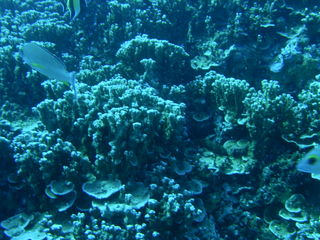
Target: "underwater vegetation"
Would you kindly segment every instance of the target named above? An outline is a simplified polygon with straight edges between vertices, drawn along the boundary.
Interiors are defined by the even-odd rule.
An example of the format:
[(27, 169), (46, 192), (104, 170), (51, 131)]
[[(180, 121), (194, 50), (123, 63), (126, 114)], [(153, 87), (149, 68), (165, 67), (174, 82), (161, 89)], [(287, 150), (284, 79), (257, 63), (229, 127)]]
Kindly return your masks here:
[(78, 240), (221, 240), (320, 239), (320, 234), (320, 49), (320, 9), (318, 1), (268, 0), (257, 1), (181, 0), (113, 0), (109, 1), (87, 0), (2, 0), (0, 7), (0, 200), (0, 239), (27, 240), (73, 239)]

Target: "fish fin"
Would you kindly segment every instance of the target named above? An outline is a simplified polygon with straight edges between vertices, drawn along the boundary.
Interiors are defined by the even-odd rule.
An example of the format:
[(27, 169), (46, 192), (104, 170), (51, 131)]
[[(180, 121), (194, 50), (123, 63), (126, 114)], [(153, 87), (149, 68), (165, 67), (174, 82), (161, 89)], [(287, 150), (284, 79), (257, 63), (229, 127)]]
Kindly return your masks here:
[(80, 14), (81, 10), (81, 1), (79, 0), (72, 0), (73, 5), (73, 9), (74, 15), (72, 19), (71, 18), (71, 22), (73, 20)]
[(70, 84), (74, 93), (74, 97), (76, 101), (77, 100), (77, 96), (76, 81), (76, 76), (75, 78), (76, 73), (74, 72), (69, 73), (71, 74), (71, 77)]
[(72, 20), (75, 18), (74, 13), (73, 0), (67, 0), (67, 8), (70, 14), (71, 21)]
[(65, 5), (62, 3), (60, 3), (62, 8), (62, 13), (66, 12), (65, 11)]
[(45, 69), (45, 66), (42, 65), (37, 63), (30, 63), (30, 66), (34, 69), (36, 70), (37, 68), (40, 69)]

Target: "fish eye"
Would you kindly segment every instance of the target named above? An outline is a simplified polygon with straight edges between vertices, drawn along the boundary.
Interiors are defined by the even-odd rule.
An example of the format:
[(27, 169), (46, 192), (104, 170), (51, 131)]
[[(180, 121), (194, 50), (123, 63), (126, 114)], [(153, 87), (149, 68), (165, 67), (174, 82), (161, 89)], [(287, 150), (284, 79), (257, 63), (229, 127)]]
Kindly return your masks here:
[(308, 159), (308, 164), (313, 165), (316, 163), (317, 159), (315, 157), (311, 157), (309, 158)]

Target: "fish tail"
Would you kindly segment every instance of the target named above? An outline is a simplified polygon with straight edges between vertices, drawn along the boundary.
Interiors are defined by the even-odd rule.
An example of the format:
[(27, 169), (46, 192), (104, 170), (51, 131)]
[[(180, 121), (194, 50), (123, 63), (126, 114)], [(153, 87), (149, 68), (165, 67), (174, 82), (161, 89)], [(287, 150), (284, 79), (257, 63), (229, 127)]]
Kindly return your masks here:
[(76, 76), (75, 78), (76, 73), (74, 72), (69, 73), (71, 74), (70, 82), (72, 89), (74, 93), (74, 98), (76, 102), (78, 98), (77, 96), (76, 81)]

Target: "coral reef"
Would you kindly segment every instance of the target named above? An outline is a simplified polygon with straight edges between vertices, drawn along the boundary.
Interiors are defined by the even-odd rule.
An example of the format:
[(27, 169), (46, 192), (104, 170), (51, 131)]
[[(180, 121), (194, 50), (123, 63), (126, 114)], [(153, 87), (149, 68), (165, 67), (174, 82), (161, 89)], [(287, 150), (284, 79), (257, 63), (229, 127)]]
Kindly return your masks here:
[[(237, 1), (138, 0), (90, 1), (83, 5), (78, 17), (72, 20), (63, 1), (3, 0), (0, 7), (1, 16), (0, 63), (0, 154), (0, 239), (89, 239), (93, 240), (154, 239), (208, 240), (293, 239), (319, 239), (319, 176), (298, 172), (295, 165), (308, 148), (318, 145), (320, 140), (320, 74), (319, 8), (317, 1)], [(65, 61), (68, 71), (75, 71), (77, 95), (76, 99), (70, 86), (57, 79), (47, 79), (24, 64), (19, 52), (24, 44), (32, 40)]]
[(167, 84), (177, 84), (187, 82), (191, 77), (190, 63), (189, 56), (182, 47), (172, 44), (167, 41), (154, 39), (150, 39), (145, 35), (139, 36), (123, 44), (118, 51), (116, 55), (120, 62), (120, 72), (129, 79), (138, 77), (137, 74), (145, 73), (143, 79), (151, 85), (159, 86)]

